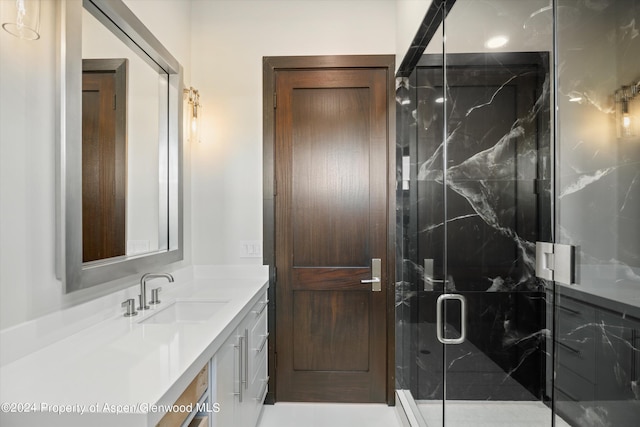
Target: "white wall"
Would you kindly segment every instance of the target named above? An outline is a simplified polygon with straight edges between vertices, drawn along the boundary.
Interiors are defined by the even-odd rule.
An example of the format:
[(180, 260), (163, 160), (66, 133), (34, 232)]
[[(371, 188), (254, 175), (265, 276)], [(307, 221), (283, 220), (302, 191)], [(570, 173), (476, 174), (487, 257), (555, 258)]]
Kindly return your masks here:
[(200, 90), (204, 108), (202, 142), (192, 148), (193, 216), (193, 264), (262, 264), (262, 258), (240, 258), (240, 240), (262, 240), (262, 57), (286, 55), (379, 54), (392, 54), (396, 52), (395, 36), (396, 0), (333, 0), (311, 1), (271, 0), (192, 0), (192, 84)]
[[(55, 278), (55, 161), (56, 131), (55, 114), (57, 106), (56, 95), (56, 1), (42, 1), (40, 40), (28, 42), (18, 39), (0, 29), (0, 320), (0, 329), (112, 292), (100, 288), (63, 295), (61, 283)], [(190, 66), (190, 4), (181, 0), (161, 0), (162, 7), (158, 7), (158, 2), (146, 0), (126, 0), (127, 4), (174, 54), (185, 68), (188, 82)], [(190, 257), (190, 210), (190, 190), (189, 149), (185, 153), (186, 163), (185, 212), (186, 258)], [(119, 281), (122, 285), (135, 283), (135, 278)], [(4, 4), (14, 0), (0, 0)]]
[[(447, 53), (492, 52), (518, 52), (551, 51), (552, 45), (551, 27), (549, 26), (551, 11), (540, 14), (540, 10), (550, 5), (548, 0), (530, 0), (524, 1), (502, 0), (457, 0), (446, 19), (446, 44), (445, 48)], [(443, 48), (442, 26), (441, 24), (424, 52), (442, 54)], [(498, 35), (507, 36), (509, 40), (505, 45), (499, 48), (486, 48), (485, 43), (491, 38)]]

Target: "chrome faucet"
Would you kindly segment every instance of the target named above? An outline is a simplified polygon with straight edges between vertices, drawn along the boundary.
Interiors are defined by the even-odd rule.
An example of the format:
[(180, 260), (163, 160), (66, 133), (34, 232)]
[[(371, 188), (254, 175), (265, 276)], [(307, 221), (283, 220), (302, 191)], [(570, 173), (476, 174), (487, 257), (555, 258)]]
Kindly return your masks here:
[(145, 310), (151, 308), (147, 304), (146, 285), (146, 281), (151, 279), (158, 278), (166, 278), (170, 282), (174, 282), (174, 279), (172, 275), (167, 273), (146, 273), (141, 277), (140, 282), (140, 292), (139, 299), (140, 305), (137, 310)]

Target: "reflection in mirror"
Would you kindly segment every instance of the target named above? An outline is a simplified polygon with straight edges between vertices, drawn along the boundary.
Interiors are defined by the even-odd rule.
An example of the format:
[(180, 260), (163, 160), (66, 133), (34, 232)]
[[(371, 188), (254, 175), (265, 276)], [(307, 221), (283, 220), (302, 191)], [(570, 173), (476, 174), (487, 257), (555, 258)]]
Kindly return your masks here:
[(83, 262), (87, 262), (125, 255), (126, 175), (127, 153), (126, 124), (127, 102), (127, 69), (128, 59), (84, 59), (82, 81), (82, 212), (83, 234)]
[[(141, 272), (182, 259), (182, 197), (181, 188), (183, 83), (181, 65), (121, 0), (76, 0), (60, 4), (60, 88), (59, 181), (57, 273), (68, 293)], [(82, 39), (77, 37), (78, 28), (82, 28)]]
[[(159, 91), (166, 87), (167, 73), (159, 74), (85, 9), (82, 16), (83, 102), (83, 262), (158, 251), (159, 245), (159, 199), (159, 115), (167, 112), (167, 106), (159, 96)], [(125, 58), (125, 66), (116, 70), (117, 64), (110, 64), (113, 60), (121, 61)], [(116, 93), (109, 92), (110, 81), (115, 82)], [(92, 118), (101, 119), (92, 124)], [(99, 81), (102, 89), (97, 91)]]

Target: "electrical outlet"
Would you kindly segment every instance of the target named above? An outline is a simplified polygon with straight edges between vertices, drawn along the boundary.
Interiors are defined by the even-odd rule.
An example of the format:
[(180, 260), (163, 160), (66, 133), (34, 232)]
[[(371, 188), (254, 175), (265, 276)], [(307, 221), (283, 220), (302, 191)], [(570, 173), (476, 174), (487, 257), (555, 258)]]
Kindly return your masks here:
[(262, 241), (240, 241), (240, 258), (262, 258)]

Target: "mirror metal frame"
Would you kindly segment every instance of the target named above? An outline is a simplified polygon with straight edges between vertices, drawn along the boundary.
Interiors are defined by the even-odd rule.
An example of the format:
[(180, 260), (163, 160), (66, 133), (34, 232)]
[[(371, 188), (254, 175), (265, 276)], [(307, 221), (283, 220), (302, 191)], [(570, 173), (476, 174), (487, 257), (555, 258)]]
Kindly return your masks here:
[[(56, 213), (56, 269), (57, 277), (62, 281), (65, 293), (87, 288), (135, 274), (146, 272), (153, 268), (182, 260), (184, 256), (183, 241), (183, 216), (182, 165), (183, 76), (182, 66), (121, 0), (58, 0), (58, 79), (57, 95), (59, 102), (57, 117)], [(160, 246), (157, 252), (132, 256), (117, 257), (89, 263), (82, 263), (82, 104), (81, 100), (82, 80), (82, 52), (81, 27), (83, 7), (94, 16), (160, 74), (166, 74), (169, 80), (160, 96), (168, 100), (168, 115), (160, 115), (159, 150), (168, 156), (160, 156), (159, 172), (159, 184), (167, 187), (166, 197), (160, 197)]]

